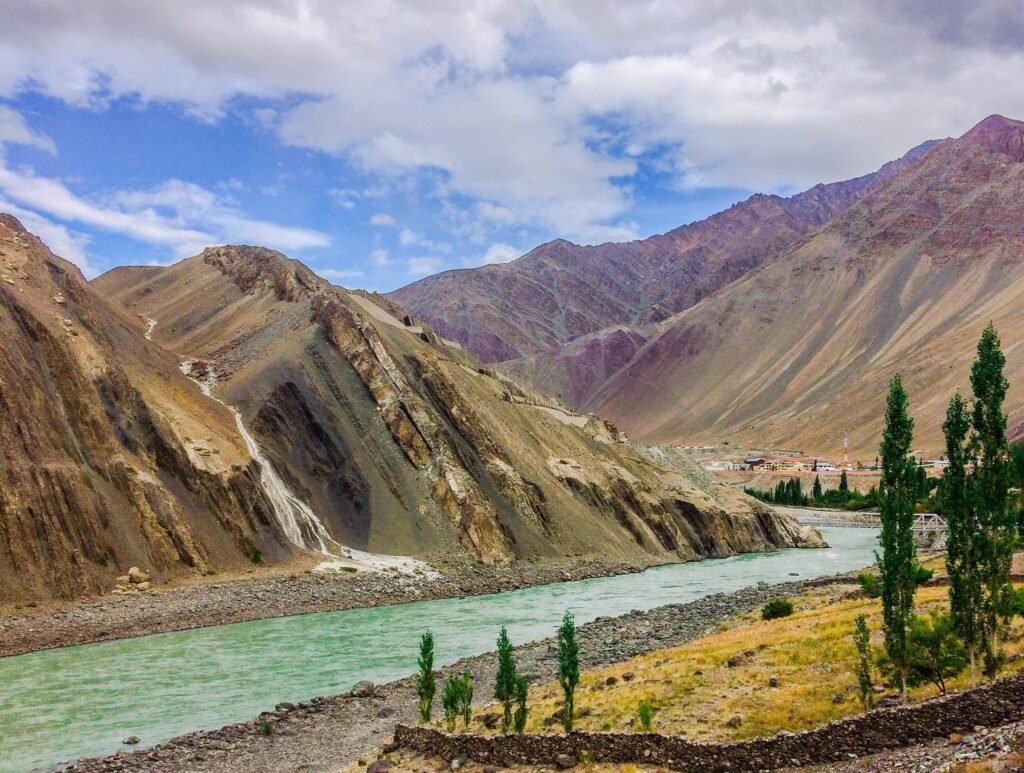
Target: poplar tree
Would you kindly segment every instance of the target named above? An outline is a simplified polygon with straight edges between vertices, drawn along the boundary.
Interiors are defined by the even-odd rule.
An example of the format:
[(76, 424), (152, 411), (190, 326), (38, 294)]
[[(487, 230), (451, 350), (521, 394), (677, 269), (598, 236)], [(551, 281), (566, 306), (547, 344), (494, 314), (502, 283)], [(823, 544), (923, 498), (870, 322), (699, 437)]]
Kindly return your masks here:
[(847, 492), (849, 489), (847, 474), (846, 470), (843, 470), (841, 474), (840, 482), (838, 487), (840, 491)]
[(856, 618), (853, 638), (857, 652), (857, 660), (856, 671), (861, 702), (866, 712), (872, 708), (874, 700), (872, 673), (872, 663), (870, 639), (870, 632), (865, 615), (861, 614)]
[(528, 696), (528, 683), (525, 677), (521, 675), (516, 675), (515, 689), (516, 707), (514, 715), (514, 729), (517, 734), (523, 734), (528, 716), (527, 700)]
[(566, 732), (572, 732), (574, 719), (574, 692), (579, 680), (579, 648), (576, 638), (576, 631), (573, 615), (568, 611), (564, 614), (562, 623), (558, 633), (558, 679), (564, 695), (564, 707), (563, 726)]
[(981, 606), (981, 584), (976, 546), (974, 514), (969, 502), (967, 467), (968, 456), (967, 441), (970, 424), (968, 406), (958, 391), (950, 402), (943, 426), (948, 464), (945, 470), (941, 492), (942, 512), (947, 524), (946, 563), (949, 586), (950, 611), (954, 630), (968, 652), (971, 666), (972, 682), (975, 678), (978, 651), (982, 640), (981, 622), (979, 618)]
[(969, 444), (974, 463), (968, 494), (974, 514), (976, 550), (981, 591), (980, 628), (986, 675), (994, 678), (1000, 666), (999, 629), (1009, 619), (1012, 594), (1010, 575), (1015, 527), (1014, 516), (1009, 505), (1010, 468), (1008, 443), (1006, 434), (1007, 418), (1003, 411), (1003, 404), (1008, 386), (1003, 370), (1005, 362), (997, 332), (991, 322), (983, 332), (977, 347), (977, 358), (972, 366), (970, 379), (974, 398), (972, 416), (972, 432)]
[(498, 665), (495, 686), (495, 698), (503, 704), (502, 731), (505, 735), (509, 732), (513, 719), (512, 708), (516, 693), (516, 683), (517, 671), (514, 659), (512, 647), (505, 628), (503, 625), (497, 641)]
[(813, 498), (816, 502), (821, 500), (823, 496), (823, 493), (820, 481), (819, 476), (816, 475), (813, 486), (812, 492)]
[(433, 671), (434, 653), (434, 640), (431, 632), (427, 631), (422, 635), (420, 643), (420, 652), (418, 660), (419, 670), (417, 677), (417, 693), (419, 697), (419, 710), (421, 722), (429, 722), (431, 718), (432, 703), (436, 690), (436, 679)]
[(907, 397), (898, 373), (890, 383), (881, 448), (882, 476), (879, 492), (882, 554), (879, 559), (885, 647), (893, 666), (896, 684), (905, 700), (907, 687), (908, 659), (908, 634), (913, 612), (914, 595), (916, 588), (916, 551), (912, 530), (917, 486), (914, 461), (909, 457), (913, 434), (913, 419), (909, 416)]

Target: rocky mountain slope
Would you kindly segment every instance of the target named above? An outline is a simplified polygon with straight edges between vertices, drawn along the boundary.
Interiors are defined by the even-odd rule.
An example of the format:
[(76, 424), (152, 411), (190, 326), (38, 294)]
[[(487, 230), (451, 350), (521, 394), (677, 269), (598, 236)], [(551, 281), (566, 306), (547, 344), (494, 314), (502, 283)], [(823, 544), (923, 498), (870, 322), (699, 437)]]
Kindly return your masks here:
[(248, 570), (259, 562), (299, 561), (306, 567), (345, 546), (401, 554), (465, 553), (486, 563), (595, 552), (612, 559), (691, 558), (814, 543), (816, 536), (759, 503), (708, 482), (673, 457), (658, 459), (622, 443), (607, 425), (544, 403), (484, 370), (458, 347), (447, 346), (430, 328), (399, 322), (401, 310), (384, 299), (334, 288), (297, 262), (260, 248), (217, 248), (168, 268), (119, 268), (91, 284), (8, 215), (0, 216), (0, 455), (0, 595), (6, 602), (76, 597), (110, 590), (128, 566), (141, 565), (159, 581), (192, 573)]
[[(814, 230), (913, 163), (932, 146), (929, 141), (873, 173), (852, 180), (816, 186), (790, 198), (756, 195), (704, 220), (640, 241), (583, 247), (560, 239), (540, 246), (514, 262), (473, 269), (450, 271), (426, 278), (391, 293), (390, 297), (433, 325), (442, 334), (461, 343), (485, 362), (493, 363), (550, 351), (565, 343), (610, 326), (655, 323), (693, 305), (754, 268)], [(632, 348), (628, 337), (618, 337), (612, 346), (617, 359)]]
[(542, 402), (483, 368), (460, 348), (446, 345), (433, 330), (404, 317), (402, 310), (383, 298), (333, 287), (298, 263), (259, 247), (214, 248), (168, 268), (119, 268), (94, 281), (94, 288), (133, 314), (154, 320), (153, 339), (216, 383), (213, 394), (236, 408), (267, 458), (294, 493), (318, 514), (335, 540), (357, 549), (420, 555), (459, 547), (483, 562), (593, 553), (621, 557), (669, 553), (686, 559), (802, 542), (795, 525), (749, 500), (703, 480), (681, 462), (653, 459), (622, 443), (606, 424)]
[(1024, 360), (1018, 347), (1024, 330), (1024, 223), (1024, 123), (993, 115), (956, 140), (944, 141), (876, 191), (869, 194), (817, 232), (699, 304), (660, 324), (648, 341), (585, 402), (645, 439), (661, 442), (729, 442), (743, 446), (801, 448), (814, 452), (835, 452), (841, 430), (849, 430), (851, 450), (862, 459), (875, 458), (887, 381), (896, 371), (904, 375), (917, 424), (916, 441), (925, 456), (941, 453), (941, 420), (954, 389), (967, 389), (970, 364), (981, 329), (992, 320), (1001, 334), (1008, 361), (1010, 420), (1019, 435), (1024, 415)]
[(74, 266), (56, 257), (12, 217), (0, 215), (0, 434), (0, 598), (5, 602), (56, 597), (68, 598), (112, 588), (115, 578), (136, 564), (162, 578), (175, 573), (247, 568), (256, 550), (272, 561), (290, 554), (258, 481), (258, 472), (238, 435), (231, 412), (205, 397), (179, 372), (175, 356), (145, 340), (137, 324), (94, 293)]

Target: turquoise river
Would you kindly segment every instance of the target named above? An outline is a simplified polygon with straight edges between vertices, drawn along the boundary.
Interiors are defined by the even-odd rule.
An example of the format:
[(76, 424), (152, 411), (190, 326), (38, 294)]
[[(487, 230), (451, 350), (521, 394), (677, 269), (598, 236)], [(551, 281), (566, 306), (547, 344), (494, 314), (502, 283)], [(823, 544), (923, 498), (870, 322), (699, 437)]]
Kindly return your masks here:
[(831, 548), (818, 550), (790, 550), (654, 568), (641, 573), (542, 586), (478, 597), (429, 601), (248, 622), (39, 652), (0, 660), (0, 771), (47, 770), (80, 757), (114, 753), (127, 735), (138, 735), (142, 745), (152, 745), (192, 730), (245, 721), (283, 701), (295, 702), (344, 691), (363, 678), (382, 684), (415, 671), (417, 638), (428, 627), (434, 632), (439, 662), (444, 663), (492, 650), (499, 626), (508, 625), (511, 639), (519, 644), (553, 635), (565, 609), (573, 612), (578, 622), (687, 601), (764, 582), (775, 583), (842, 572), (873, 563), (878, 532), (865, 529), (823, 529)]

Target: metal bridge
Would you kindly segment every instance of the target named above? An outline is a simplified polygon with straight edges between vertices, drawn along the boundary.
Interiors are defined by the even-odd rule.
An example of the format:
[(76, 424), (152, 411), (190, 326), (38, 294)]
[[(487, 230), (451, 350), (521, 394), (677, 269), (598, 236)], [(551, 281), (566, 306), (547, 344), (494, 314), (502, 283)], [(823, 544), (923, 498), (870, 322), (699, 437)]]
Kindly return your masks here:
[[(798, 523), (818, 527), (863, 528), (881, 529), (881, 520), (878, 513), (863, 513), (839, 511), (824, 511), (802, 510), (797, 514), (793, 514)], [(912, 531), (924, 533), (939, 533), (947, 531), (947, 524), (940, 515), (930, 514), (918, 514), (912, 527)]]

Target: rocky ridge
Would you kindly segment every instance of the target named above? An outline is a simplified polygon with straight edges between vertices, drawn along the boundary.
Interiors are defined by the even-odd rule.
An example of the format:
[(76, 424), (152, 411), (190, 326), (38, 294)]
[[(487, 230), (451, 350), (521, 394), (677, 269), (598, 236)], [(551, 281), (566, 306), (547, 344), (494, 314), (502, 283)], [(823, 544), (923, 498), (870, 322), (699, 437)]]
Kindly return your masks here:
[[(708, 218), (644, 240), (584, 247), (561, 239), (541, 245), (514, 262), (446, 272), (417, 281), (388, 295), (489, 364), (541, 354), (580, 337), (614, 325), (642, 326), (660, 321), (699, 302), (821, 226), (920, 158), (934, 143), (928, 142), (872, 173), (856, 179), (817, 186), (789, 198), (758, 194)], [(575, 406), (588, 389), (579, 372), (571, 379), (572, 391), (561, 391), (561, 397)], [(621, 367), (629, 347), (622, 340), (606, 356), (613, 355)], [(534, 382), (546, 394), (566, 384), (539, 379)]]
[(237, 408), (282, 477), (325, 518), (333, 536), (360, 550), (424, 554), (458, 545), (483, 563), (503, 563), (522, 558), (599, 554), (612, 559), (662, 555), (685, 559), (813, 542), (815, 535), (801, 534), (788, 519), (744, 497), (653, 462), (617, 439), (604, 423), (553, 409), (548, 414), (524, 399), (521, 389), (484, 368), (462, 349), (447, 345), (430, 326), (392, 316), (394, 306), (329, 285), (302, 265), (268, 249), (219, 246), (166, 269), (116, 269), (95, 281), (93, 286), (131, 313), (158, 320), (152, 338), (169, 350), (215, 372), (218, 396)]
[(701, 303), (662, 323), (656, 333), (588, 400), (587, 407), (608, 416), (632, 433), (650, 442), (725, 442), (742, 447), (802, 448), (813, 454), (835, 449), (840, 431), (848, 429), (851, 452), (873, 460), (878, 442), (886, 384), (895, 372), (901, 372), (910, 397), (920, 454), (937, 457), (942, 449), (941, 426), (948, 401), (956, 389), (969, 390), (968, 377), (980, 331), (991, 320), (1002, 335), (1011, 387), (1006, 403), (1012, 428), (1024, 421), (1024, 361), (1014, 349), (1024, 327), (1022, 312), (1024, 232), (1018, 209), (1024, 192), (1024, 123), (993, 115), (959, 138), (936, 145), (924, 157), (860, 200), (820, 230)]

